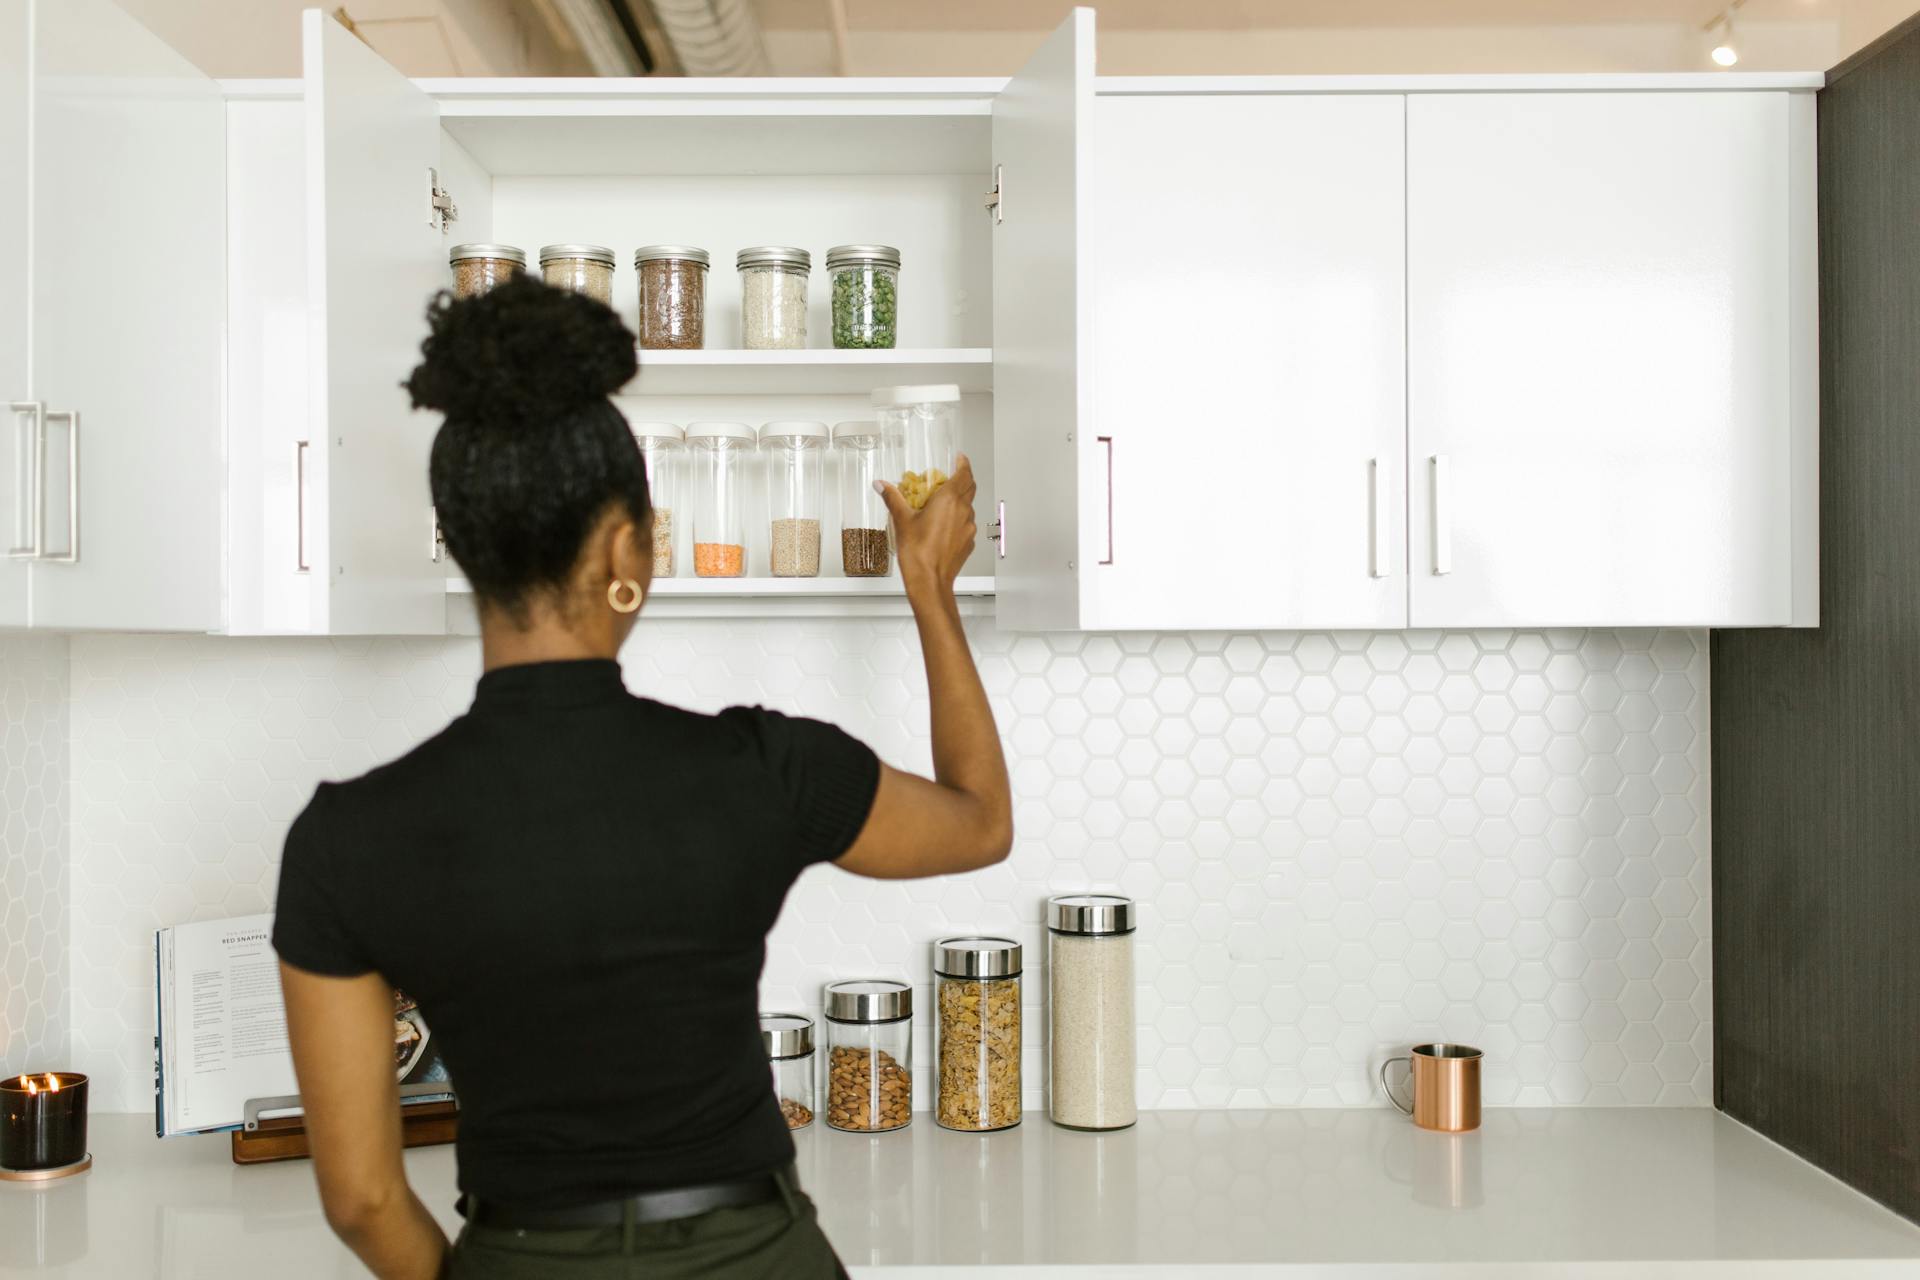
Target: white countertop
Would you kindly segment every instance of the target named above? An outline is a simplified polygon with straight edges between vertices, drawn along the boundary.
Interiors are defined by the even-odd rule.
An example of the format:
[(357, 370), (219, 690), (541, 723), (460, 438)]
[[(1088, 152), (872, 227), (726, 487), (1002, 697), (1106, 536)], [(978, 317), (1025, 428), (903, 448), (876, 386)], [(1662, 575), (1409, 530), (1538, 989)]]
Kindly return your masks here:
[[(992, 1267), (996, 1275), (1258, 1276), (1425, 1277), (1920, 1277), (1920, 1230), (1732, 1121), (1707, 1109), (1490, 1110), (1480, 1133), (1455, 1138), (1422, 1132), (1386, 1109), (1148, 1113), (1134, 1130), (1100, 1136), (1059, 1130), (1041, 1118), (992, 1137), (945, 1133), (920, 1114), (907, 1132), (870, 1138), (812, 1128), (798, 1135), (801, 1177), (820, 1205), (825, 1226), (856, 1278), (935, 1280)], [(95, 1116), (91, 1173), (51, 1185), (0, 1184), (0, 1276), (193, 1280), (248, 1276), (290, 1280), (364, 1275), (324, 1227), (307, 1162), (240, 1168), (230, 1164), (226, 1137), (156, 1141), (145, 1117)], [(451, 1148), (408, 1153), (414, 1184), (450, 1231), (455, 1229)]]

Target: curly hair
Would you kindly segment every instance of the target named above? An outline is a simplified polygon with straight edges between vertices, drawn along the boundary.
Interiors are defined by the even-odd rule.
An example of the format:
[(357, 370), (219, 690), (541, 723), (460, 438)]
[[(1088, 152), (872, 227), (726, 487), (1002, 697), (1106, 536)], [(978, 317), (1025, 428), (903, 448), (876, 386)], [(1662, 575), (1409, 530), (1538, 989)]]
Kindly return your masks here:
[(612, 310), (592, 299), (522, 277), (469, 300), (439, 294), (428, 306), (429, 335), (422, 344), (422, 359), (405, 384), (415, 407), (441, 410), (445, 416), (431, 447), (430, 488), (448, 550), (467, 576), (478, 600), (524, 623), (529, 602), (543, 592), (559, 599), (590, 531), (612, 505), (642, 525), (651, 511), (647, 479), (639, 449), (623, 416), (608, 399), (637, 372), (634, 337)]

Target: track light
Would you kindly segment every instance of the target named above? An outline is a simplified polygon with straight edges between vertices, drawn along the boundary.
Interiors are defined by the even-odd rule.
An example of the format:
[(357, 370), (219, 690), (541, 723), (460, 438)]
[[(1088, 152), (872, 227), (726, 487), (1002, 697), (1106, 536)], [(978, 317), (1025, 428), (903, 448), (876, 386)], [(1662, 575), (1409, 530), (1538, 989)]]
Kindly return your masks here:
[(1703, 29), (1710, 35), (1717, 35), (1717, 40), (1709, 53), (1713, 62), (1722, 67), (1733, 67), (1739, 60), (1739, 53), (1736, 42), (1734, 13), (1744, 5), (1745, 0), (1733, 0), (1726, 8), (1707, 23)]

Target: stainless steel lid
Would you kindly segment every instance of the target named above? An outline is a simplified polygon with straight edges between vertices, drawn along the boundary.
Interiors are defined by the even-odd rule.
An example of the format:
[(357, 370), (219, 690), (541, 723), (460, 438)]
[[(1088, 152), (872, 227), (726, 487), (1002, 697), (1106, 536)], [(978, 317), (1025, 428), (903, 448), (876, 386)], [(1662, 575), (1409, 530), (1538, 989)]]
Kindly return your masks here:
[(935, 943), (935, 971), (943, 976), (970, 978), (992, 978), (1013, 976), (1022, 972), (1022, 947), (1018, 941), (1000, 937), (970, 936), (944, 939)]
[(863, 979), (832, 982), (825, 987), (825, 1016), (832, 1021), (866, 1023), (892, 1022), (910, 1017), (912, 1013), (912, 988), (907, 982), (883, 979)]
[(808, 251), (794, 247), (780, 246), (758, 246), (740, 249), (736, 258), (736, 268), (742, 270), (758, 266), (772, 266), (794, 268), (803, 272), (810, 271), (811, 257)]
[(587, 244), (553, 244), (540, 247), (539, 260), (543, 266), (550, 261), (569, 259), (583, 259), (602, 263), (610, 267), (615, 265), (616, 259), (612, 249), (602, 246)]
[(666, 259), (689, 260), (703, 267), (710, 265), (710, 255), (707, 250), (695, 246), (665, 244), (644, 246), (635, 250), (633, 261), (636, 267), (646, 261)]
[(865, 263), (889, 266), (897, 268), (901, 265), (901, 251), (895, 247), (876, 244), (850, 244), (832, 247), (827, 251), (826, 264), (829, 269), (843, 265), (855, 265)]
[(1051, 897), (1047, 905), (1047, 922), (1049, 929), (1061, 933), (1087, 935), (1123, 934), (1132, 932), (1136, 926), (1136, 905), (1133, 900), (1116, 895), (1096, 894), (1073, 894)]
[(469, 243), (453, 246), (449, 251), (449, 262), (454, 263), (467, 260), (486, 259), (497, 259), (509, 261), (524, 267), (526, 260), (524, 251), (512, 245), (487, 243)]
[(801, 1056), (814, 1052), (813, 1022), (809, 1017), (795, 1013), (761, 1013), (760, 1025), (763, 1042), (770, 1059), (781, 1059)]

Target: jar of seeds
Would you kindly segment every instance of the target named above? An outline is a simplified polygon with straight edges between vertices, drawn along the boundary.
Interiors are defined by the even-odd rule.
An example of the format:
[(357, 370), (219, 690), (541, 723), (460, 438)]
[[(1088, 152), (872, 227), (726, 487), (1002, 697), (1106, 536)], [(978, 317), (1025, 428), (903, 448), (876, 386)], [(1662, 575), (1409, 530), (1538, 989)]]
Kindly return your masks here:
[(741, 286), (742, 342), (745, 349), (799, 349), (807, 347), (807, 313), (811, 256), (803, 249), (779, 246), (764, 246), (742, 249), (736, 257)]
[(937, 1083), (936, 1120), (944, 1128), (975, 1132), (998, 1130), (1018, 1125), (1022, 1115), (1021, 1078), (1021, 944), (1011, 939), (992, 937), (947, 938), (935, 944), (934, 963), (937, 998)]
[(770, 571), (773, 577), (818, 577), (820, 566), (821, 527), (824, 507), (825, 465), (830, 433), (825, 424), (817, 422), (775, 422), (765, 424), (760, 433), (761, 446), (767, 456), (767, 504), (770, 520)]
[(876, 421), (850, 421), (834, 425), (834, 450), (838, 457), (842, 564), (845, 577), (880, 577), (889, 575), (891, 564), (887, 508), (873, 484), (877, 479), (893, 479), (884, 466), (879, 425)]
[(710, 258), (706, 250), (689, 245), (652, 245), (637, 249), (633, 258), (638, 278), (639, 316), (639, 346), (644, 349), (701, 349), (704, 343), (705, 287)]
[(1124, 1128), (1136, 1123), (1135, 1074), (1134, 957), (1135, 902), (1127, 898), (1099, 893), (1055, 896), (1046, 904), (1049, 935), (1049, 1070), (1051, 1119), (1069, 1128), (1100, 1130)]
[(686, 433), (690, 471), (694, 573), (699, 577), (740, 577), (746, 573), (747, 460), (755, 446), (755, 429), (742, 423), (704, 422), (690, 424)]
[(838, 981), (825, 986), (827, 1058), (826, 1108), (829, 1128), (862, 1132), (888, 1131), (905, 1127), (911, 1118), (912, 989), (906, 982), (884, 979)]
[(816, 1109), (814, 1025), (810, 1018), (796, 1013), (761, 1013), (760, 1018), (761, 1033), (771, 1066), (774, 1090), (782, 1115), (790, 1129), (800, 1129), (812, 1123)]
[(655, 578), (674, 577), (676, 570), (675, 516), (680, 507), (681, 474), (685, 459), (685, 431), (674, 423), (642, 422), (632, 426), (645, 466), (653, 512), (652, 542), (653, 574)]
[(545, 282), (551, 286), (568, 289), (584, 294), (607, 306), (612, 306), (612, 286), (616, 260), (612, 250), (603, 246), (584, 244), (555, 244), (541, 247), (539, 261)]
[(826, 261), (832, 293), (833, 346), (838, 349), (880, 348), (890, 349), (896, 346), (897, 324), (897, 290), (901, 257), (899, 249), (882, 245), (840, 245), (829, 250)]
[(525, 270), (526, 258), (522, 250), (511, 245), (485, 243), (455, 245), (449, 252), (449, 261), (453, 279), (453, 294), (462, 299), (480, 296), (495, 287), (522, 274)]

